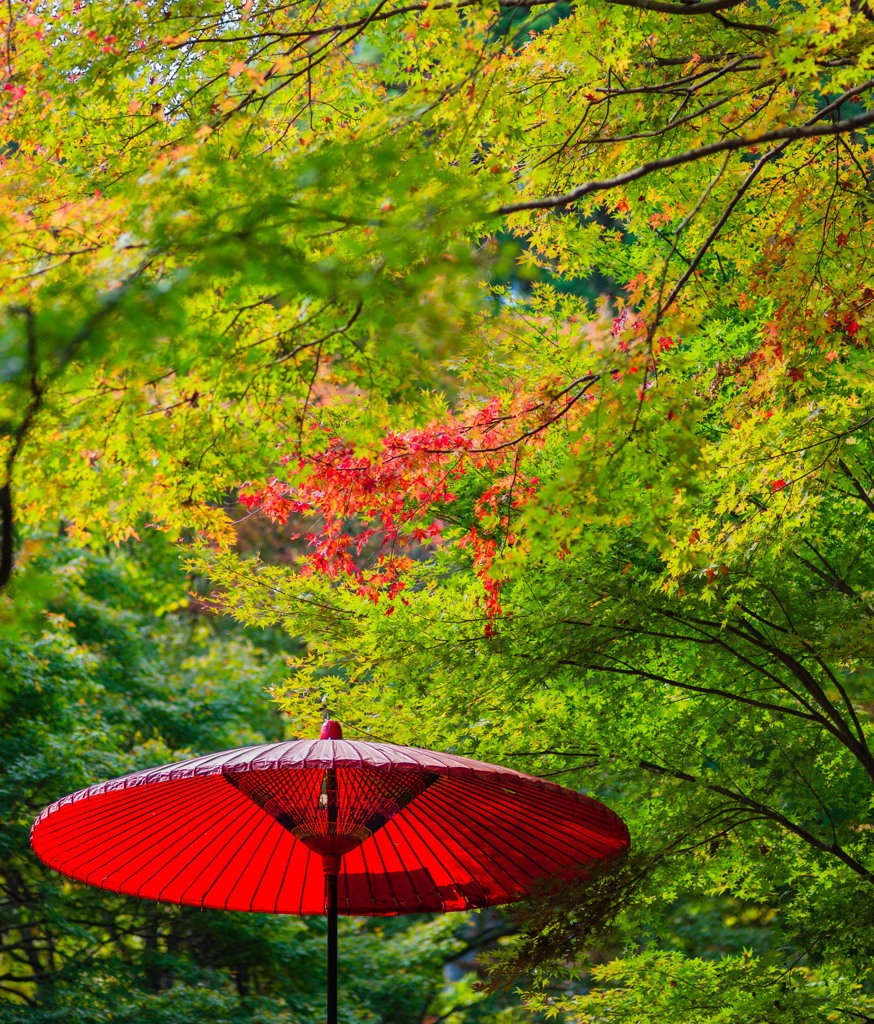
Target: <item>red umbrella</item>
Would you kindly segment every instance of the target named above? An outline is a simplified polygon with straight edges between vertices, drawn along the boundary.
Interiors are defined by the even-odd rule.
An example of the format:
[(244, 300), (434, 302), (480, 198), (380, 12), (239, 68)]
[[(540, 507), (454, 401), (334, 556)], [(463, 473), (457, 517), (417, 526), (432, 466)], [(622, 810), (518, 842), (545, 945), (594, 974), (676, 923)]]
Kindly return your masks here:
[(592, 863), (625, 853), (630, 839), (624, 823), (601, 803), (553, 783), (505, 768), (449, 754), (370, 742), (344, 740), (337, 722), (324, 723), (320, 740), (300, 740), (233, 749), (135, 773), (83, 789), (51, 804), (37, 816), (30, 835), (34, 851), (46, 864), (78, 881), (138, 897), (230, 910), (297, 914), (328, 913), (328, 1023), (336, 1023), (336, 914), (374, 915), (475, 909), (526, 898), (536, 880), (556, 874), (571, 877)]

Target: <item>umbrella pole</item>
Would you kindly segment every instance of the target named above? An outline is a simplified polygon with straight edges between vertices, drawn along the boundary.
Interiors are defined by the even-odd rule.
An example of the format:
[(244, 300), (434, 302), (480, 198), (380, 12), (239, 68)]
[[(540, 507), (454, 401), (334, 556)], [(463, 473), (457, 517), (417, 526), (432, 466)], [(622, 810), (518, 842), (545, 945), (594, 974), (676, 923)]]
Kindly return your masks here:
[[(341, 865), (341, 856), (336, 854), (322, 853), (322, 865), (325, 882), (325, 897), (327, 917), (327, 1024), (337, 1024), (337, 990), (338, 986), (337, 969), (338, 882), (338, 877)], [(331, 807), (329, 803), (329, 817), (333, 817)]]
[(328, 914), (327, 949), (327, 1024), (337, 1024), (337, 901), (338, 879), (337, 874), (326, 874)]
[[(336, 853), (322, 853), (322, 864), (326, 885), (326, 896), (328, 920), (327, 949), (327, 1024), (337, 1024), (337, 923), (338, 881), (341, 859), (341, 855)], [(328, 828), (328, 834), (336, 835), (339, 797), (336, 770), (330, 769), (325, 772), (324, 781)]]

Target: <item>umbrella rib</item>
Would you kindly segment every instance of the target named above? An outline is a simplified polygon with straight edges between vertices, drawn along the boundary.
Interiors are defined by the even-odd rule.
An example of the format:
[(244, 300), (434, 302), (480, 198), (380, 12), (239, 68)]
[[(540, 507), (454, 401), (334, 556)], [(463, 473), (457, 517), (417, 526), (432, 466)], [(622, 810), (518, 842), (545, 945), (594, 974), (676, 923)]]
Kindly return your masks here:
[[(391, 873), (388, 871), (378, 843), (373, 843), (373, 849), (375, 850), (380, 862), (386, 882), (391, 893), (391, 898), (397, 911), (401, 910), (402, 905), (398, 899), (393, 885), (391, 879)], [(367, 870), (366, 865), (366, 858), (365, 861), (365, 870)], [(362, 852), (362, 859), (364, 859), (363, 850)]]
[[(96, 797), (88, 799), (85, 811), (72, 818), (65, 815), (56, 815), (62, 819), (53, 821), (49, 817), (45, 824), (41, 823), (35, 831), (43, 835), (48, 835), (57, 841), (58, 837), (62, 837), (65, 842), (76, 841), (82, 839), (86, 842), (94, 837), (94, 830), (90, 812), (100, 812), (99, 804)], [(102, 828), (105, 819), (109, 824), (116, 818), (126, 821), (134, 817), (134, 812), (131, 806), (123, 806), (113, 810), (112, 814), (106, 819), (101, 818)], [(73, 845), (68, 848), (73, 852), (79, 847)]]
[[(284, 890), (286, 878), (288, 874), (288, 870), (295, 853), (297, 842), (292, 835), (283, 830), (278, 833), (277, 843), (274, 853), (282, 846), (282, 841), (287, 835), (290, 840), (290, 846), (288, 844), (285, 865), (282, 872), (282, 877), (277, 886), (272, 913), (278, 913), (279, 902)], [(267, 869), (272, 862), (272, 857), (265, 870), (265, 874), (262, 878), (262, 882), (259, 882), (259, 889), (266, 875)]]
[[(591, 833), (592, 826), (563, 818), (566, 826), (574, 829), (574, 837), (569, 837), (566, 830), (553, 818), (538, 816), (534, 823), (530, 819), (520, 820), (517, 816), (514, 820), (516, 828), (513, 832), (514, 839), (521, 842), (527, 847), (536, 851), (542, 850), (542, 838), (548, 838), (556, 852), (560, 849), (564, 855), (577, 859), (582, 849), (588, 857), (602, 858), (610, 852), (610, 846), (599, 843)], [(499, 827), (504, 828), (503, 819)]]
[[(447, 844), (444, 839), (434, 833), (433, 826), (429, 826), (428, 820), (419, 823), (427, 828), (432, 839), (442, 847), (444, 851), (478, 886), (488, 901), (492, 896), (479, 879), (471, 875), (470, 868), (461, 861), (458, 856)], [(476, 854), (472, 853), (456, 836), (454, 838), (473, 862), (480, 868), (484, 867)], [(423, 838), (415, 827), (414, 823), (409, 817), (406, 820), (422, 842), (426, 849), (431, 849), (429, 842)], [(420, 858), (420, 864), (428, 873), (435, 885), (435, 893), (440, 899), (440, 887)], [(422, 813), (422, 805), (414, 802), (407, 807)], [(447, 874), (451, 875), (447, 868)], [(445, 910), (445, 899), (443, 901)], [(441, 862), (441, 866), (446, 866)]]
[(530, 808), (534, 814), (542, 814), (545, 807), (555, 807), (564, 809), (571, 798), (576, 810), (592, 821), (608, 823), (614, 828), (614, 818), (603, 805), (589, 796), (570, 790), (562, 790), (558, 793), (539, 789), (523, 777), (518, 779), (509, 779), (497, 781), (493, 779), (481, 779), (477, 780), (485, 787), (504, 792), (511, 791), (514, 800), (519, 804)]
[[(483, 895), (482, 905), (491, 905), (497, 902), (502, 902), (503, 898), (498, 899), (494, 888), (487, 887), (481, 880), (481, 875), (487, 878), (489, 882), (501, 887), (499, 891), (509, 897), (512, 892), (518, 889), (520, 884), (516, 876), (509, 872), (503, 863), (504, 858), (499, 858), (477, 843), (478, 837), (453, 834), (451, 838), (475, 865), (478, 871), (471, 871), (470, 867), (455, 858), (468, 873), (471, 881), (477, 885)], [(439, 839), (444, 848), (452, 852), (443, 839)], [(482, 901), (478, 900), (470, 906), (479, 906)]]
[[(203, 807), (199, 818), (186, 823), (188, 827), (187, 832), (179, 836), (177, 843), (168, 847), (168, 851), (171, 851), (171, 858), (179, 843), (185, 843), (190, 839), (190, 835), (195, 826), (208, 817), (212, 805), (208, 805)], [(192, 863), (197, 857), (206, 851), (201, 850), (197, 852), (185, 863), (181, 865), (179, 869), (173, 877), (164, 883), (156, 899), (161, 899), (164, 893)], [(165, 869), (169, 861), (165, 860), (152, 874), (141, 883), (135, 895), (140, 896), (143, 887), (149, 884), (161, 871)], [(229, 818), (240, 809), (230, 806), (217, 821), (221, 822)], [(184, 902), (184, 895), (189, 890), (185, 889), (180, 898), (180, 902)], [(130, 876), (129, 874), (121, 884), (125, 884)]]
[[(492, 826), (504, 836), (513, 836), (505, 839), (507, 844), (539, 868), (538, 861), (515, 845), (518, 840), (522, 841), (525, 846), (537, 852), (539, 848), (536, 842), (537, 832), (532, 832), (530, 822), (515, 820), (516, 829), (508, 832), (505, 827), (505, 820), (495, 818)], [(580, 846), (590, 855), (594, 852), (597, 857), (604, 857), (609, 851), (602, 848), (595, 850), (583, 840), (577, 846), (569, 842), (561, 832), (556, 833), (554, 820), (546, 819), (538, 817), (538, 825), (542, 831), (548, 832), (551, 840), (560, 844), (571, 855), (577, 854)], [(439, 798), (439, 792), (434, 798)], [(568, 823), (572, 825), (577, 825), (573, 822)]]
[[(440, 792), (434, 792), (429, 801), (422, 801), (422, 810), (427, 812), (429, 803), (439, 804), (444, 815), (457, 824), (466, 825), (476, 840), (495, 849), (494, 844), (489, 839), (499, 829), (498, 822), (494, 821), (490, 822), (491, 830), (487, 833), (485, 838), (477, 829), (474, 823), (469, 819), (461, 821), (456, 817), (454, 806), (441, 801)], [(519, 849), (512, 840), (505, 839), (506, 844), (517, 854), (524, 858), (537, 867), (536, 861), (525, 852)], [(505, 870), (506, 874), (515, 881), (515, 877)]]
[[(362, 844), (358, 849), (362, 862), (364, 880), (366, 884), (371, 904), (376, 904), (377, 900), (374, 894), (366, 859), (365, 849)], [(344, 886), (344, 890), (348, 893), (348, 886)], [(350, 901), (347, 895), (347, 908)]]
[(306, 860), (302, 874), (301, 887), (301, 895), (298, 913), (302, 915), (304, 913), (303, 908), (306, 890), (305, 882), (309, 871), (309, 865), (312, 853), (306, 846)]
[[(135, 845), (149, 836), (149, 827), (153, 822), (146, 822), (140, 829), (126, 831), (124, 838), (124, 845), (113, 850), (113, 856), (118, 857), (121, 851), (128, 855), (135, 853)], [(87, 884), (91, 884), (90, 879), (92, 874), (101, 868), (97, 867), (89, 873), (84, 880)], [(101, 830), (101, 835), (95, 838), (92, 825), (91, 830), (91, 839), (105, 838), (105, 830)], [(224, 811), (227, 816), (233, 812), (233, 808)], [(138, 821), (142, 821), (141, 815), (134, 815)], [(132, 805), (132, 812), (140, 809)], [(108, 852), (104, 847), (98, 853)], [(113, 872), (109, 871), (104, 877), (104, 884), (106, 877)], [(128, 876), (120, 884), (126, 884)], [(83, 844), (79, 843), (76, 849), (80, 849)], [(151, 880), (152, 875), (147, 881)]]
[[(439, 900), (440, 896), (440, 887), (429, 868), (415, 851), (397, 820), (393, 819), (391, 823), (397, 828), (399, 833), (407, 844), (413, 857), (430, 880), (433, 887), (434, 894)], [(403, 823), (409, 826), (423, 847), (430, 851), (431, 847), (428, 842), (419, 832), (413, 819), (412, 812), (415, 806), (414, 800), (403, 811)], [(422, 903), (421, 897), (419, 897), (419, 907)], [(408, 816), (407, 812), (411, 812)]]
[[(251, 829), (238, 845), (231, 859), (226, 867), (222, 868), (209, 885), (203, 892), (200, 902), (201, 906), (206, 906), (206, 898), (235, 858), (246, 843), (255, 833), (263, 821), (260, 810), (256, 805), (252, 805), (255, 813), (250, 820), (253, 824)], [(231, 835), (216, 853), (216, 859), (230, 844), (237, 835)], [(191, 887), (190, 885), (183, 893), (181, 899), (183, 899)], [(242, 876), (238, 873), (237, 880), (238, 883)], [(225, 910), (227, 907), (228, 897), (224, 904)], [(245, 871), (245, 865), (243, 865), (240, 870)], [(233, 893), (233, 886), (231, 886), (229, 891)]]
[[(186, 832), (180, 834), (175, 844), (171, 844), (165, 851), (166, 857), (147, 878), (142, 881), (133, 895), (141, 897), (143, 887), (149, 884), (171, 861), (179, 844), (187, 841), (190, 837), (191, 830), (214, 813), (213, 803), (202, 803), (199, 816), (195, 819), (186, 822)], [(191, 863), (193, 859), (203, 854), (203, 849), (185, 864), (183, 864), (174, 876), (162, 886), (161, 894), (156, 898), (160, 899), (163, 893)], [(225, 807), (217, 822), (225, 820), (241, 810), (240, 806)], [(117, 883), (118, 887), (117, 891), (124, 892), (124, 887), (137, 868), (133, 867), (130, 873)], [(133, 839), (138, 839), (147, 830), (141, 830), (129, 836)], [(131, 852), (130, 847), (126, 847), (126, 852)], [(212, 817), (212, 823), (215, 824), (216, 819)]]
[[(605, 857), (614, 849), (619, 838), (612, 821), (603, 817), (599, 819), (589, 814), (582, 814), (582, 820), (571, 819), (564, 813), (560, 803), (553, 806), (553, 817), (544, 816), (541, 810), (537, 811), (537, 826), (541, 831), (566, 847), (575, 855), (582, 849), (589, 855)], [(574, 841), (568, 841), (566, 829), (562, 827), (562, 821), (574, 829)], [(522, 827), (530, 834), (530, 825), (526, 822)]]
[[(418, 893), (410, 875), (403, 857), (401, 855), (393, 838), (392, 831), (397, 829), (399, 836), (403, 836), (402, 830), (396, 825), (392, 819), (381, 829), (377, 836), (386, 840), (391, 846), (398, 860), (410, 886), (410, 890), (417, 899), (418, 907), (421, 908), (421, 898)], [(412, 849), (407, 841), (407, 845), (412, 855)]]
[[(609, 831), (610, 834), (624, 834), (624, 829), (617, 829), (617, 819), (603, 804), (583, 794), (566, 791), (577, 798), (575, 805), (578, 814), (601, 832)], [(519, 803), (531, 808), (532, 812), (539, 816), (543, 814), (544, 806), (563, 810), (567, 801), (559, 794), (551, 793), (539, 794), (531, 793), (527, 787), (513, 787)], [(504, 788), (505, 783), (493, 784)]]
[(265, 864), (258, 882), (253, 891), (249, 907), (249, 912), (253, 911), (256, 898), (274, 858), (281, 841), (286, 833), (280, 825), (276, 828), (272, 828), (268, 830), (268, 836), (275, 831), (276, 837), (272, 852), (265, 860)]
[[(91, 818), (99, 814), (101, 831), (105, 831), (107, 825), (118, 819), (119, 827), (131, 820), (142, 821), (142, 807), (132, 800), (126, 803), (120, 803), (104, 819), (100, 801), (97, 797), (105, 794), (98, 794), (86, 801), (86, 810), (76, 818), (62, 821), (49, 832), (53, 835), (64, 833), (71, 838), (79, 839), (84, 836), (85, 840), (94, 839), (94, 826)], [(190, 793), (186, 796), (183, 787), (173, 787), (174, 791), (173, 796), (179, 798), (172, 800), (166, 805), (170, 808), (185, 808), (190, 801)], [(71, 853), (79, 848), (76, 844), (69, 847)], [(69, 827), (75, 825), (75, 830)]]
[[(526, 889), (530, 886), (530, 882), (542, 874), (544, 865), (519, 848), (516, 840), (521, 838), (524, 842), (524, 835), (519, 836), (515, 833), (510, 833), (511, 839), (498, 821), (491, 821), (492, 831), (502, 835), (503, 841), (513, 852), (533, 865), (534, 871), (525, 871), (526, 878), (523, 884)], [(442, 813), (450, 818), (454, 817), (454, 808), (450, 805), (448, 811), (443, 803), (440, 793), (436, 787), (430, 792), (428, 800), (422, 800), (421, 808), (426, 810), (428, 803), (440, 801)], [(510, 878), (515, 886), (519, 886), (520, 882), (515, 874), (502, 867), (503, 874)], [(467, 825), (481, 843), (483, 838), (473, 827), (471, 821), (466, 821)], [(495, 851), (494, 843), (487, 841), (485, 845), (489, 846)], [(578, 850), (570, 847), (571, 854), (578, 854)], [(556, 869), (568, 865), (555, 864)], [(568, 849), (567, 841), (562, 841), (563, 846)], [(506, 857), (500, 857), (498, 861), (504, 861)], [(605, 856), (605, 852), (600, 852), (600, 857)], [(526, 841), (525, 846), (531, 846)]]

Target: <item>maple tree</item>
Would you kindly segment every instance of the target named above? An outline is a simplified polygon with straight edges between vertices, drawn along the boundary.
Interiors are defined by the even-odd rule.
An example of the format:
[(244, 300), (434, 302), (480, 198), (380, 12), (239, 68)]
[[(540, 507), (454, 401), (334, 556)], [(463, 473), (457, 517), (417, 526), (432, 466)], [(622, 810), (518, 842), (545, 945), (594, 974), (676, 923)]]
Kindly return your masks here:
[[(3, 533), (0, 585), (13, 581), (13, 526), (58, 521), (83, 540), (120, 540), (155, 527), (202, 537), (197, 563), (217, 584), (216, 600), (253, 625), (278, 623), (312, 645), (276, 696), (301, 729), (310, 729), (326, 705), (351, 728), (504, 761), (603, 790), (630, 822), (642, 859), (614, 877), (600, 925), (622, 912), (630, 934), (663, 938), (597, 971), (606, 988), (529, 998), (537, 1012), (613, 1020), (660, 1014), (659, 1019), (869, 1019), (870, 876), (870, 672), (872, 459), (871, 74), (874, 22), (867, 3), (597, 0), (589, 4), (447, 2), (293, 5), (255, 3), (32, 4), (4, 14), (2, 229)], [(756, 917), (775, 938), (752, 955), (730, 947), (712, 964), (704, 947), (682, 946), (664, 919), (681, 892)], [(302, 558), (294, 568), (238, 558), (223, 501), (239, 487), (252, 513), (292, 522)], [(581, 892), (517, 952), (526, 970), (560, 973), (590, 939)], [(603, 303), (574, 292), (594, 272), (617, 285)]]

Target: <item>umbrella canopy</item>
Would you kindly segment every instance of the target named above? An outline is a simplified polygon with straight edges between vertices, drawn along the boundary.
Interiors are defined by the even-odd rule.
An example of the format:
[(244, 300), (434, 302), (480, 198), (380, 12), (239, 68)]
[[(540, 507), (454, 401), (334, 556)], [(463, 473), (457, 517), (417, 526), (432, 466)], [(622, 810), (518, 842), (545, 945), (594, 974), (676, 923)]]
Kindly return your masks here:
[(629, 843), (626, 827), (615, 814), (594, 799), (526, 774), (454, 755), (378, 743), (344, 740), (337, 723), (326, 723), (321, 740), (300, 740), (229, 750), (143, 771), (89, 787), (58, 800), (41, 812), (32, 828), (32, 848), (46, 864), (81, 882), (137, 897), (230, 910), (300, 914), (327, 912), (324, 874), (338, 874), (338, 913), (361, 915), (390, 915), (408, 912), (465, 910), (524, 899), (537, 879), (557, 873), (572, 874), (589, 864), (622, 853)]

